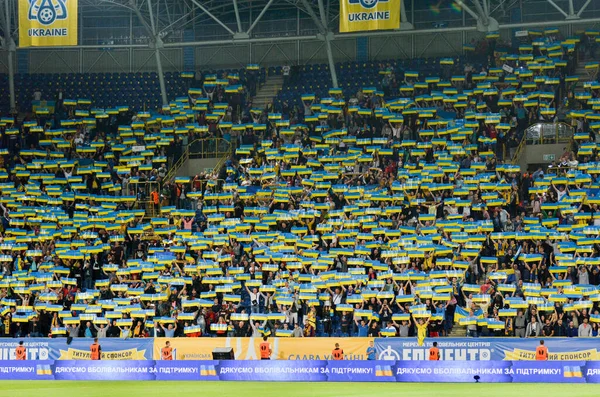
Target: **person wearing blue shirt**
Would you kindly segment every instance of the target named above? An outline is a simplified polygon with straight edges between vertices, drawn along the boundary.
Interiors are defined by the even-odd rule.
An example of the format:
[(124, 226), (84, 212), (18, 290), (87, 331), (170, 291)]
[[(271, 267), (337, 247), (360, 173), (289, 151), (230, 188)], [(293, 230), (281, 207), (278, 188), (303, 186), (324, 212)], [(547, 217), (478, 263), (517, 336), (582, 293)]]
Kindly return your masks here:
[(375, 352), (374, 343), (373, 341), (370, 341), (369, 346), (366, 351), (367, 356), (367, 360), (375, 360), (376, 358)]
[(165, 337), (170, 338), (174, 337), (175, 332), (177, 328), (177, 324), (176, 323), (174, 327), (173, 324), (168, 324), (167, 328), (164, 327), (162, 323), (158, 323), (162, 330), (164, 331)]
[(86, 327), (84, 332), (84, 336), (87, 338), (91, 338), (95, 335), (93, 335), (91, 322), (87, 321), (89, 322), (86, 322)]
[(370, 320), (368, 324), (367, 324), (364, 319), (361, 319), (359, 323), (358, 320), (355, 320), (358, 330), (358, 337), (366, 337), (368, 336), (368, 332), (370, 323)]

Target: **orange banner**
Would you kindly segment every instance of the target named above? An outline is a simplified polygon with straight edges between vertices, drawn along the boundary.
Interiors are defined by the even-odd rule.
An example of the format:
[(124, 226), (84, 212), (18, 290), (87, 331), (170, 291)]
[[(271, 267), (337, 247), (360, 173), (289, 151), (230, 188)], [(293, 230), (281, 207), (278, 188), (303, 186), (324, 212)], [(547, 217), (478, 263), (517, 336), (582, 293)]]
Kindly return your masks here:
[[(337, 342), (344, 351), (344, 359), (353, 360), (367, 360), (366, 351), (372, 338), (269, 338), (268, 341), (271, 345), (272, 353), (272, 359), (285, 360), (325, 360), (332, 359), (332, 352)], [(154, 360), (161, 360), (161, 350), (168, 340), (173, 350), (173, 358), (177, 360), (212, 360), (212, 353), (215, 348), (231, 347), (234, 351), (235, 359), (240, 360), (253, 360), (260, 359), (259, 348), (262, 338), (155, 338), (154, 345)]]

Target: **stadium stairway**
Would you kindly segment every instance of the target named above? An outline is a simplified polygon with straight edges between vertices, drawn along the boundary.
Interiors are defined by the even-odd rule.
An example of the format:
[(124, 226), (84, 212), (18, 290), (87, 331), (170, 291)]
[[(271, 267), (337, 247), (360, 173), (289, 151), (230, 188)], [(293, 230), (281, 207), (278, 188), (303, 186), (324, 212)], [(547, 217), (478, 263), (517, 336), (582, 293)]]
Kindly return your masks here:
[(266, 82), (261, 86), (256, 95), (253, 99), (253, 107), (257, 108), (264, 109), (267, 104), (272, 101), (274, 97), (276, 97), (280, 90), (282, 89), (284, 80), (282, 75), (270, 75), (266, 78)]
[(451, 331), (448, 337), (452, 337), (461, 338), (465, 337), (467, 333), (467, 329), (466, 326), (455, 323), (453, 326)]
[[(574, 74), (581, 77), (580, 83), (574, 88), (576, 93), (585, 92), (584, 83), (589, 81), (596, 80), (598, 76), (598, 72), (597, 69), (586, 69), (586, 65), (588, 62), (583, 62), (579, 62)], [(589, 62), (598, 61), (595, 59), (593, 60), (589, 60)]]

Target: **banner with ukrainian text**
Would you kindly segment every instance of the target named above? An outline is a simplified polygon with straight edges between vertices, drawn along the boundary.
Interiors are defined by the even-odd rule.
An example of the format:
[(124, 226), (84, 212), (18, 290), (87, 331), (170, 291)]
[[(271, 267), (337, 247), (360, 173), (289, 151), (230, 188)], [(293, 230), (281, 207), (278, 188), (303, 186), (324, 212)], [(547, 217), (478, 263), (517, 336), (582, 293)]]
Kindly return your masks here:
[[(90, 346), (94, 341), (90, 338), (73, 338), (69, 344), (66, 338), (51, 339), (47, 338), (24, 338), (23, 340), (28, 360), (90, 360)], [(101, 338), (100, 343), (102, 350), (101, 360), (136, 360), (151, 359), (152, 355), (153, 339), (129, 339)], [(14, 360), (16, 355), (16, 350), (19, 340), (17, 339), (6, 339), (2, 338), (0, 341), (0, 360)]]
[[(272, 359), (283, 360), (325, 360), (332, 359), (332, 352), (337, 342), (344, 353), (344, 358), (348, 360), (367, 360), (366, 351), (372, 338), (269, 338), (272, 351)], [(259, 348), (262, 338), (250, 338), (228, 337), (226, 338), (155, 338), (154, 345), (154, 359), (159, 360), (161, 356), (161, 351), (168, 339), (173, 349), (173, 358), (177, 360), (212, 360), (212, 353), (215, 348), (231, 347), (234, 351), (235, 359), (240, 360), (260, 360), (260, 352)]]
[(399, 29), (400, 25), (400, 0), (340, 0), (340, 25), (339, 29), (341, 33), (348, 32)]
[(142, 360), (120, 361), (43, 360), (29, 361), (0, 361), (0, 373), (3, 380), (31, 380), (110, 381), (120, 380), (139, 381), (239, 381), (350, 382), (430, 382), (473, 383), (477, 381), (484, 383), (600, 383), (600, 361), (564, 361), (560, 362), (536, 361), (496, 361), (480, 362), (458, 361), (422, 361), (417, 365), (411, 361), (393, 361), (317, 360), (302, 361), (274, 360), (248, 362), (231, 360), (221, 361), (158, 361)]
[[(428, 352), (435, 340), (438, 344), (442, 361), (529, 361), (535, 359), (535, 351), (540, 339), (534, 338), (450, 338), (426, 339), (422, 347), (416, 340), (411, 338), (375, 338), (376, 357), (381, 360), (427, 360)], [(595, 338), (546, 338), (545, 345), (549, 351), (549, 361), (565, 361), (572, 360), (595, 361), (600, 360), (600, 346)]]
[(78, 31), (78, 0), (19, 0), (19, 47), (64, 46), (77, 45)]

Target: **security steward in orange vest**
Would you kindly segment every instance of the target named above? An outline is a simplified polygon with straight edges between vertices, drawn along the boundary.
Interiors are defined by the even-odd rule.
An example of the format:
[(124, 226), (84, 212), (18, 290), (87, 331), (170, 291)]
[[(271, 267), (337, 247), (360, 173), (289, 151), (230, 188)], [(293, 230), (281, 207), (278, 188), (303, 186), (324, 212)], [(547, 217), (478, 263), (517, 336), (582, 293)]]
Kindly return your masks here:
[(267, 340), (268, 340), (267, 336), (264, 336), (259, 348), (260, 348), (260, 352), (261, 360), (270, 360), (270, 359), (272, 352), (270, 345)]
[(165, 347), (162, 348), (161, 351), (162, 360), (173, 360), (173, 353), (172, 355), (173, 350), (171, 346), (170, 348), (170, 343), (171, 342), (167, 341)]
[(16, 360), (26, 360), (26, 349), (23, 345), (24, 342), (20, 340), (19, 345), (16, 349)]
[(335, 349), (333, 349), (332, 354), (334, 360), (343, 360), (343, 356), (344, 354), (343, 349), (340, 348), (338, 343), (335, 344)]
[(535, 356), (536, 360), (545, 361), (549, 360), (548, 359), (548, 350), (546, 346), (545, 347), (544, 342), (542, 339), (539, 346), (536, 349), (536, 354)]
[(437, 346), (438, 345), (437, 342), (434, 342), (433, 345), (434, 346), (429, 349), (429, 360), (435, 360), (439, 361), (440, 359), (440, 354), (439, 350)]
[(98, 338), (94, 338), (94, 341), (92, 345), (90, 346), (91, 360), (100, 360), (101, 351), (101, 347), (99, 343), (98, 342)]

